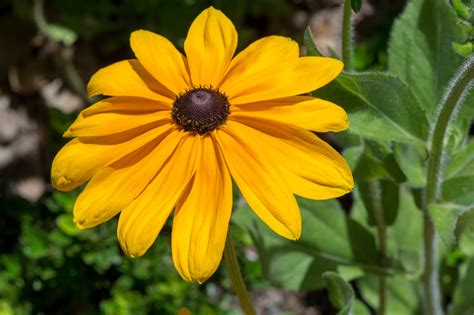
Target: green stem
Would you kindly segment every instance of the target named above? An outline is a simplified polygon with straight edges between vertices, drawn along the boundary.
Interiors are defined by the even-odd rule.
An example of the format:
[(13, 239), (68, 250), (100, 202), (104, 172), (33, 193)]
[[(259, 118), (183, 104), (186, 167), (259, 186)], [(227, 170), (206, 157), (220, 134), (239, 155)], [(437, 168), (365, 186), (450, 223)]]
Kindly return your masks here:
[(352, 70), (352, 15), (351, 0), (344, 0), (343, 14), (342, 37), (342, 59), (344, 64), (345, 70)]
[(249, 315), (256, 315), (255, 309), (250, 298), (245, 285), (239, 266), (234, 243), (231, 236), (230, 229), (227, 235), (227, 239), (225, 245), (224, 254), (224, 258), (229, 274), (232, 284), (240, 302), (244, 314)]
[(78, 94), (85, 100), (88, 101), (88, 97), (86, 91), (86, 87), (78, 72), (73, 63), (70, 57), (68, 57), (65, 48), (62, 48), (60, 44), (51, 36), (50, 31), (50, 27), (45, 17), (44, 10), (44, 0), (34, 0), (33, 13), (33, 17), (37, 27), (41, 33), (43, 33), (55, 49), (55, 55), (56, 61), (64, 72), (66, 79), (74, 90)]
[(425, 192), (423, 211), (424, 221), (424, 239), (425, 261), (424, 272), (422, 276), (424, 305), (424, 313), (427, 315), (442, 315), (443, 311), (441, 303), (441, 295), (439, 282), (437, 240), (436, 231), (428, 210), (428, 206), (432, 203), (437, 202), (441, 194), (441, 185), (443, 178), (443, 163), (445, 155), (445, 151), (444, 146), (447, 140), (448, 130), (449, 123), (455, 115), (456, 111), (461, 104), (461, 100), (469, 88), (470, 84), (474, 77), (474, 55), (470, 56), (457, 72), (447, 88), (439, 106), (435, 124), (430, 135), (430, 152), (428, 161), (427, 180), (427, 186)]
[[(387, 229), (383, 210), (383, 206), (381, 196), (382, 192), (381, 191), (380, 182), (375, 180), (371, 180), (367, 182), (367, 188), (369, 192), (371, 198), (372, 208), (377, 229), (378, 241), (380, 253), (380, 263), (382, 267), (386, 265), (387, 254), (386, 229)], [(378, 315), (385, 315), (386, 298), (387, 284), (385, 276), (381, 275), (379, 277), (379, 306)]]

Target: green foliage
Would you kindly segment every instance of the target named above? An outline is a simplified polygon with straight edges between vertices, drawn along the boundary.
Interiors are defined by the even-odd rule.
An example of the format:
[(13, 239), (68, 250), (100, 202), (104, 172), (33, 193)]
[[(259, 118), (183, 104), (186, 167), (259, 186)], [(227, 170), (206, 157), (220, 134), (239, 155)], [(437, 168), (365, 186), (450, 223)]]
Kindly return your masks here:
[(454, 230), (455, 230), (459, 215), (463, 212), (458, 206), (454, 205), (449, 205), (433, 204), (429, 206), (429, 210), (434, 223), (440, 236), (440, 237), (444, 244), (448, 249), (452, 249), (456, 242)]
[[(421, 290), (418, 279), (423, 271), (423, 196), (427, 181), (427, 164), (430, 153), (429, 132), (433, 126), (444, 91), (463, 60), (449, 47), (462, 38), (462, 31), (457, 27), (455, 13), (447, 0), (411, 0), (394, 24), (388, 49), (388, 72), (355, 72), (343, 73), (334, 81), (312, 94), (340, 105), (348, 112), (350, 123), (349, 134), (336, 135), (356, 181), (356, 191), (352, 194), (353, 204), (348, 215), (336, 202), (299, 200), (303, 218), (303, 231), (301, 240), (297, 243), (279, 240), (243, 207), (235, 217), (237, 224), (248, 227), (261, 256), (265, 275), (275, 284), (295, 290), (319, 288), (325, 284), (319, 276), (330, 273), (332, 279), (326, 284), (332, 303), (345, 315), (353, 305), (355, 311), (359, 301), (353, 296), (351, 287), (343, 280), (353, 280), (360, 292), (362, 300), (376, 310), (380, 307), (380, 277), (384, 274), (386, 282), (386, 315), (421, 314), (421, 304), (417, 293)], [(463, 106), (451, 121), (447, 131), (446, 147), (441, 199), (427, 207), (445, 248), (444, 256), (450, 272), (445, 273), (443, 283), (454, 291), (450, 314), (471, 314), (474, 307), (474, 298), (472, 284), (474, 245), (474, 193), (474, 146), (468, 137), (474, 108), (474, 94), (471, 90), (463, 100)], [(312, 39), (312, 34), (307, 29), (305, 39), (308, 55), (321, 55)], [(350, 248), (358, 245), (364, 239), (366, 261), (361, 262), (357, 256), (351, 256)], [(353, 223), (357, 223), (360, 233), (356, 237), (347, 232)], [(382, 223), (375, 218), (378, 197), (381, 204)], [(359, 273), (344, 275), (343, 268), (359, 268)], [(385, 232), (383, 241), (380, 236), (381, 223)], [(383, 256), (380, 241), (386, 242)], [(368, 57), (363, 52), (357, 61)], [(365, 314), (362, 309), (354, 314)], [(344, 217), (346, 226), (340, 224)], [(339, 251), (333, 249), (336, 243)]]
[[(425, 110), (429, 118), (433, 121), (441, 97), (449, 81), (464, 60), (451, 49), (452, 42), (459, 42), (463, 38), (461, 29), (456, 26), (456, 17), (452, 8), (447, 0), (414, 0), (409, 2), (403, 14), (394, 24), (388, 52), (389, 70), (398, 76), (409, 85)], [(451, 125), (451, 137), (461, 135), (463, 140), (469, 127), (474, 108), (474, 93), (471, 92), (465, 100), (465, 104), (473, 104), (464, 107), (455, 119), (455, 123)]]
[(346, 73), (340, 75), (337, 79), (315, 93), (317, 97), (330, 100), (342, 106), (348, 113), (351, 124), (350, 131), (363, 137), (385, 141), (414, 142), (426, 141), (428, 133), (428, 122), (422, 107), (410, 89), (396, 77), (387, 73)]
[(308, 26), (305, 31), (304, 34), (304, 41), (306, 48), (307, 51), (306, 52), (308, 56), (322, 56), (321, 52), (319, 51), (314, 42), (314, 39), (313, 34), (310, 27)]
[[(320, 288), (324, 286), (324, 282), (320, 275), (325, 271), (338, 271), (340, 267), (348, 266), (357, 268), (364, 271), (387, 275), (405, 272), (394, 262), (390, 263), (383, 267), (378, 265), (378, 253), (373, 236), (369, 230), (354, 220), (346, 216), (336, 201), (315, 201), (299, 198), (299, 204), (303, 219), (303, 228), (301, 238), (297, 243), (283, 239), (277, 235), (256, 217), (247, 205), (238, 210), (233, 217), (234, 221), (240, 226), (249, 229), (262, 261), (266, 277), (274, 283), (284, 287), (296, 290), (304, 290)], [(351, 280), (352, 276), (346, 280)]]
[(466, 263), (460, 266), (460, 275), (459, 282), (457, 286), (453, 295), (453, 300), (451, 304), (451, 308), (448, 313), (450, 315), (471, 315), (474, 311), (474, 304), (472, 300), (474, 289), (474, 258), (470, 258)]
[[(377, 186), (378, 192), (376, 192), (380, 194), (380, 200), (383, 205), (383, 214), (384, 220), (386, 225), (391, 225), (396, 221), (397, 214), (399, 207), (400, 191), (400, 187), (395, 183), (388, 181), (381, 180)], [(360, 188), (359, 192), (362, 200), (367, 211), (368, 217), (367, 223), (373, 226), (377, 224), (374, 215), (376, 211), (373, 201), (373, 191), (367, 186), (371, 184), (367, 182), (360, 182)]]
[(354, 12), (357, 13), (360, 11), (362, 4), (362, 0), (351, 0), (351, 6)]
[[(415, 281), (411, 281), (401, 277), (393, 277), (387, 278), (388, 284), (387, 288), (386, 313), (388, 315), (417, 314), (420, 307), (417, 292), (418, 289)], [(379, 307), (379, 294), (380, 290), (378, 278), (371, 275), (365, 277), (358, 282), (360, 286), (361, 293), (364, 298), (370, 305), (376, 309)]]
[(76, 33), (70, 29), (62, 26), (60, 25), (50, 24), (48, 27), (47, 32), (48, 36), (54, 40), (56, 42), (62, 43), (65, 45), (71, 45), (76, 41), (78, 37)]
[(206, 294), (202, 294), (198, 285), (186, 283), (179, 277), (171, 263), (170, 242), (170, 230), (164, 231), (158, 241), (145, 256), (138, 259), (127, 258), (121, 251), (116, 240), (116, 222), (113, 221), (83, 232), (73, 225), (71, 210), (78, 193), (65, 193), (55, 192), (42, 198), (36, 206), (6, 195), (0, 200), (4, 217), (8, 218), (9, 214), (17, 213), (16, 219), (22, 230), (17, 230), (19, 243), (10, 250), (5, 246), (0, 247), (4, 251), (0, 257), (0, 314), (18, 314), (55, 313), (57, 307), (61, 304), (61, 313), (74, 313), (79, 306), (82, 313), (93, 314), (143, 314), (155, 313), (174, 314), (181, 306), (186, 306), (197, 314), (218, 314), (223, 310), (217, 302), (211, 300)]
[(350, 147), (344, 151), (344, 156), (348, 162), (352, 169), (354, 178), (358, 180), (385, 179), (389, 179), (398, 182), (404, 182), (406, 177), (401, 170), (395, 159), (394, 153), (390, 147), (390, 146), (385, 143), (368, 140), (363, 143), (363, 144)]
[(332, 304), (339, 310), (338, 315), (347, 315), (352, 314), (352, 310), (353, 304), (355, 298), (353, 289), (347, 282), (336, 273), (332, 272), (323, 272), (323, 278), (326, 284), (329, 294), (330, 299)]
[(458, 16), (463, 19), (468, 19), (470, 15), (470, 10), (468, 6), (464, 4), (462, 0), (452, 0), (452, 4), (455, 9)]

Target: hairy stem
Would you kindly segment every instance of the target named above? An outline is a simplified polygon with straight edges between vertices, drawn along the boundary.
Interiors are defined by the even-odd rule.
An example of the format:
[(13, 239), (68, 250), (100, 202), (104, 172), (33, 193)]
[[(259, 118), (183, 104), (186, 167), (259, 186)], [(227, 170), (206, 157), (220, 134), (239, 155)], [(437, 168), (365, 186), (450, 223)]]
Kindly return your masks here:
[(224, 258), (229, 274), (232, 284), (240, 302), (244, 314), (249, 315), (256, 315), (255, 309), (250, 298), (245, 285), (239, 266), (234, 243), (231, 236), (230, 229), (228, 233), (224, 251)]
[(352, 70), (352, 15), (351, 0), (344, 0), (343, 14), (342, 37), (342, 59), (344, 64), (345, 70)]
[[(367, 188), (369, 192), (371, 199), (373, 213), (376, 224), (377, 230), (378, 241), (380, 253), (380, 263), (382, 267), (386, 264), (387, 254), (386, 229), (386, 225), (381, 196), (382, 193), (379, 181), (373, 180), (367, 181)], [(386, 277), (380, 274), (379, 279), (379, 306), (378, 315), (385, 315), (386, 296), (387, 286)]]
[(424, 272), (422, 276), (424, 305), (424, 313), (427, 315), (442, 315), (443, 313), (439, 280), (437, 242), (436, 231), (428, 210), (428, 205), (437, 201), (441, 194), (441, 185), (443, 178), (443, 163), (445, 152), (444, 146), (446, 142), (448, 133), (447, 134), (449, 124), (455, 115), (457, 108), (461, 105), (463, 96), (469, 90), (470, 84), (474, 77), (474, 57), (472, 54), (457, 72), (447, 88), (439, 105), (435, 124), (430, 135), (430, 152), (428, 161), (427, 180), (427, 186), (425, 191), (423, 211), (424, 221), (424, 239), (425, 261)]

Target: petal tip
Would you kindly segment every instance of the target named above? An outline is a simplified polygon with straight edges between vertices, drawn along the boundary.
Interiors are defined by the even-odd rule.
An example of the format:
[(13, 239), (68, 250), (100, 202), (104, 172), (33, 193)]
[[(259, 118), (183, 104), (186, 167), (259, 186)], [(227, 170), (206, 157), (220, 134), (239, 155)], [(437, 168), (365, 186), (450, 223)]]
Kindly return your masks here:
[(211, 277), (213, 273), (209, 275), (192, 275), (186, 276), (180, 273), (181, 277), (186, 281), (192, 283), (196, 283), (200, 285), (202, 284)]
[(293, 241), (298, 241), (301, 236), (301, 226), (295, 231), (290, 231), (291, 235), (291, 236), (287, 238)]
[(121, 234), (119, 230), (117, 230), (117, 235), (119, 243), (120, 246), (123, 252), (128, 256), (132, 258), (135, 258), (143, 256), (147, 251), (148, 247), (140, 246), (142, 245), (135, 242), (127, 243), (121, 236)]
[(59, 191), (66, 192), (70, 191), (70, 190), (74, 189), (74, 188), (70, 180), (68, 180), (66, 176), (58, 174), (56, 173), (58, 172), (53, 172), (52, 176), (51, 177), (51, 183), (54, 188)]
[(84, 230), (88, 228), (88, 226), (84, 225), (84, 221), (82, 221), (78, 220), (75, 216), (74, 218), (74, 222), (77, 228), (81, 230)]

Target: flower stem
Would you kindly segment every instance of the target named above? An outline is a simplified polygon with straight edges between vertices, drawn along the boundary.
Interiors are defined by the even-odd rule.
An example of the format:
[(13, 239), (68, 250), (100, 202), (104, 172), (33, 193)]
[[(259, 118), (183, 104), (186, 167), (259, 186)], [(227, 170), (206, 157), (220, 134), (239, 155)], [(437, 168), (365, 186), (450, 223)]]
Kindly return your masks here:
[(48, 40), (53, 45), (56, 61), (63, 70), (67, 81), (75, 92), (79, 95), (87, 102), (88, 100), (88, 96), (86, 92), (86, 86), (83, 81), (74, 65), (74, 64), (71, 58), (66, 52), (66, 48), (63, 48), (51, 35), (50, 26), (45, 17), (44, 10), (44, 0), (34, 0), (33, 13), (33, 17), (37, 28)]
[(345, 70), (352, 70), (352, 15), (351, 0), (344, 0), (343, 14), (342, 37), (342, 59), (344, 64)]
[(461, 67), (454, 76), (446, 90), (439, 106), (435, 124), (430, 135), (430, 152), (428, 161), (427, 180), (427, 186), (425, 192), (423, 209), (424, 225), (424, 239), (425, 261), (424, 272), (422, 276), (424, 307), (424, 314), (429, 315), (442, 315), (443, 311), (441, 303), (441, 295), (439, 281), (438, 264), (437, 241), (436, 231), (428, 210), (428, 205), (434, 202), (437, 202), (441, 194), (441, 186), (444, 171), (443, 162), (445, 155), (445, 151), (444, 146), (447, 140), (448, 131), (448, 127), (462, 101), (463, 95), (465, 95), (469, 89), (471, 81), (474, 79), (474, 55), (471, 55)]
[(224, 254), (224, 258), (229, 274), (232, 284), (240, 302), (244, 314), (249, 315), (256, 315), (255, 309), (250, 298), (246, 288), (245, 283), (241, 274), (237, 257), (234, 243), (231, 236), (230, 229), (227, 235), (227, 239), (225, 245)]
[[(380, 253), (380, 262), (381, 266), (385, 266), (387, 257), (386, 226), (385, 218), (383, 210), (383, 206), (381, 196), (382, 192), (381, 191), (380, 182), (376, 180), (371, 180), (367, 182), (367, 188), (371, 198), (372, 208), (374, 217), (376, 224), (377, 229), (378, 241)], [(378, 315), (384, 315), (385, 313), (386, 298), (387, 284), (385, 276), (381, 275), (379, 278), (379, 304)]]

